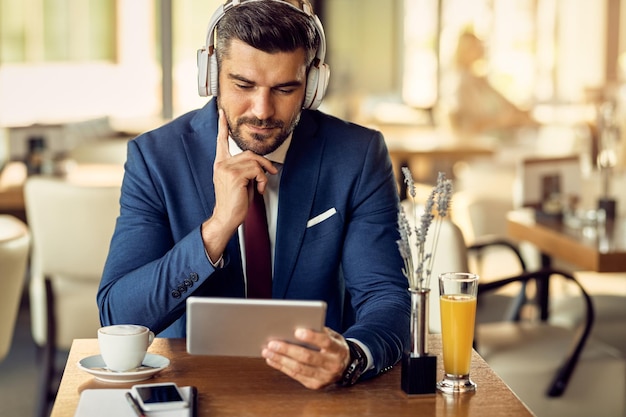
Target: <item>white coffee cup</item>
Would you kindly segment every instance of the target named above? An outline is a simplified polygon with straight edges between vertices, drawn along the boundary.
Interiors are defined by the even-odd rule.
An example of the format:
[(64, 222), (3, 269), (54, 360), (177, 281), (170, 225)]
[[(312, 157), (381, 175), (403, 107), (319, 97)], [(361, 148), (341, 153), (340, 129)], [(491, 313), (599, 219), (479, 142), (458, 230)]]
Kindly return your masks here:
[(98, 341), (101, 355), (107, 368), (112, 371), (121, 372), (128, 371), (141, 366), (146, 354), (148, 348), (151, 344), (154, 338), (154, 333), (146, 327), (140, 325), (124, 324), (103, 327), (98, 330)]

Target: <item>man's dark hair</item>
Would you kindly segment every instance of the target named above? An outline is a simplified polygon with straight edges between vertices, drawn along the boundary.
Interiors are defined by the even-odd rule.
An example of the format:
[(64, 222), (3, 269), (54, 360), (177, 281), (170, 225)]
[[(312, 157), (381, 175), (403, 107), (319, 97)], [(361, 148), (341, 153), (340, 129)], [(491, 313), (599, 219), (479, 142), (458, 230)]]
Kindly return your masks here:
[(320, 42), (320, 38), (312, 18), (283, 2), (267, 0), (244, 3), (235, 7), (227, 12), (218, 23), (217, 28), (216, 50), (218, 66), (220, 69), (223, 58), (229, 54), (231, 39), (238, 39), (255, 48), (267, 53), (292, 52), (300, 48), (305, 48), (307, 67), (312, 63)]

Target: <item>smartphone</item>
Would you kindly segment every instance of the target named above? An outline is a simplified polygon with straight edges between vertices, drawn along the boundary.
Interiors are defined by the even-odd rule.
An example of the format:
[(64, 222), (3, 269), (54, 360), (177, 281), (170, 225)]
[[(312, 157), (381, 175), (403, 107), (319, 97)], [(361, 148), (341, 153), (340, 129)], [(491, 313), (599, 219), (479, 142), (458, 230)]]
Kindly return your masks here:
[(131, 390), (143, 409), (147, 411), (187, 408), (188, 404), (177, 385), (174, 383), (157, 383), (153, 384), (141, 384), (132, 386)]

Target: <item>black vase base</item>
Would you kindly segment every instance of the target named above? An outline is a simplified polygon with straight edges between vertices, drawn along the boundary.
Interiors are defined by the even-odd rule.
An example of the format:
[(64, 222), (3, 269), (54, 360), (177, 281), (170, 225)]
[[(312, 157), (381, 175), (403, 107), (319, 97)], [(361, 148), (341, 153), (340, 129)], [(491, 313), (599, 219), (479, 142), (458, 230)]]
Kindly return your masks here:
[(405, 353), (402, 358), (401, 381), (401, 387), (404, 392), (409, 395), (432, 395), (436, 393), (437, 363), (437, 356), (428, 355), (417, 357)]

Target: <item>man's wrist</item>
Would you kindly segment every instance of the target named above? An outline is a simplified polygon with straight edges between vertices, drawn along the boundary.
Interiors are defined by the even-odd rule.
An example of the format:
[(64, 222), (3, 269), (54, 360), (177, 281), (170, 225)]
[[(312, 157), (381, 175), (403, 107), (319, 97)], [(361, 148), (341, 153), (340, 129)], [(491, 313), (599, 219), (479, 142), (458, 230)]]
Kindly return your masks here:
[(344, 371), (341, 378), (338, 383), (340, 386), (350, 386), (355, 384), (363, 373), (367, 367), (368, 360), (366, 354), (358, 344), (352, 341), (347, 340), (350, 352), (350, 359), (348, 365)]

